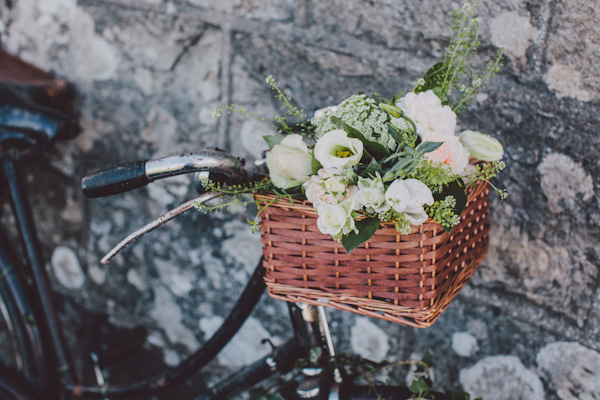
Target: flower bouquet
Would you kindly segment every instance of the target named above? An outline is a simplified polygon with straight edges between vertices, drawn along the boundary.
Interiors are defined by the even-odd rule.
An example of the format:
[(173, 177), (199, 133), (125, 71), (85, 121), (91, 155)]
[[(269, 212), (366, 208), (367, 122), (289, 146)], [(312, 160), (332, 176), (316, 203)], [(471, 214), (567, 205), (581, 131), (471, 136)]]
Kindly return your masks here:
[[(495, 138), (468, 129), (456, 135), (457, 116), (468, 105), (471, 98), (499, 70), (503, 49), (499, 51), (481, 74), (468, 67), (469, 57), (478, 45), (474, 4), (468, 4), (453, 14), (453, 34), (442, 61), (435, 65), (418, 80), (412, 90), (387, 99), (363, 94), (353, 95), (337, 105), (319, 110), (294, 133), (285, 116), (275, 118), (278, 128), (288, 135), (264, 137), (271, 150), (266, 155), (269, 177), (255, 186), (236, 189), (253, 192), (258, 206), (264, 252), (265, 280), (271, 295), (285, 300), (319, 304), (420, 327), (431, 325), (463, 286), (487, 252), (487, 197), (491, 178), (504, 167), (502, 146)], [(293, 106), (271, 76), (266, 80), (283, 103), (288, 115), (302, 118), (302, 111)], [(242, 110), (229, 106), (221, 109), (230, 112)], [(502, 198), (507, 192), (496, 189)]]

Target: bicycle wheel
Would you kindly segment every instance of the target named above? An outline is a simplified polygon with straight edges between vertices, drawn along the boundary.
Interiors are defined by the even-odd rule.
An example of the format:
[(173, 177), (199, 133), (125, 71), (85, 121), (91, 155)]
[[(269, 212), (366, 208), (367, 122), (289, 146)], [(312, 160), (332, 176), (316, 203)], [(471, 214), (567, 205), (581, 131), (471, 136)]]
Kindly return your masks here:
[[(7, 251), (7, 247), (0, 243), (0, 361), (4, 370), (12, 370), (17, 371), (23, 382), (19, 385), (32, 388), (46, 390), (50, 387), (50, 374), (52, 370), (47, 363), (47, 356), (43, 350), (41, 333), (38, 324), (35, 319), (30, 301), (16, 274), (11, 256)], [(11, 376), (11, 383), (16, 382)]]

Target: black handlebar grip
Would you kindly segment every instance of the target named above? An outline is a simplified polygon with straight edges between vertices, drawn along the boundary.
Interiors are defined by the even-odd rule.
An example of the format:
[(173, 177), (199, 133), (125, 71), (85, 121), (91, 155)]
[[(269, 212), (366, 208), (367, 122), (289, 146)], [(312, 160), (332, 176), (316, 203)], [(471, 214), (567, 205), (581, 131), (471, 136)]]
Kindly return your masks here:
[(83, 192), (87, 197), (92, 198), (104, 197), (122, 193), (142, 187), (149, 183), (150, 179), (146, 176), (145, 169), (145, 165), (146, 161), (137, 161), (110, 168), (87, 176), (83, 178), (81, 186)]

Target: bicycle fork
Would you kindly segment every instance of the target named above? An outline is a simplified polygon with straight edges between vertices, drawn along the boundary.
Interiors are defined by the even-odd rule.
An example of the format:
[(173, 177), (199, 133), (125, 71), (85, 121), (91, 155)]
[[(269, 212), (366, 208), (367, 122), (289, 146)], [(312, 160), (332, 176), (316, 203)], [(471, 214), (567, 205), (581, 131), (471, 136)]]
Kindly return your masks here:
[(299, 367), (303, 377), (295, 393), (302, 399), (337, 399), (337, 387), (342, 381), (340, 371), (335, 367), (332, 372), (329, 364), (335, 355), (333, 344), (325, 312), (323, 306), (314, 306), (303, 303), (288, 303), (290, 315), (294, 330), (295, 338), (299, 345), (304, 351), (303, 357), (306, 361)]

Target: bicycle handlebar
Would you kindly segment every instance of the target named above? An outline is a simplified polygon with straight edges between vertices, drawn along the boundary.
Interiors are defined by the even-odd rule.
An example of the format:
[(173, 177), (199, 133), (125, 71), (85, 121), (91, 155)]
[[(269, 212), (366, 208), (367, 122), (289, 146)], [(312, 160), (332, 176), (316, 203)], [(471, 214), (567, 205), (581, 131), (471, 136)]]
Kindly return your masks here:
[(246, 176), (242, 161), (226, 153), (218, 151), (204, 151), (204, 152), (175, 155), (153, 160), (132, 162), (109, 168), (84, 177), (82, 181), (82, 189), (84, 194), (90, 198), (105, 197), (130, 191), (144, 186), (153, 181), (177, 175), (195, 172), (203, 172), (214, 173), (225, 177), (228, 184), (240, 183), (245, 180)]

